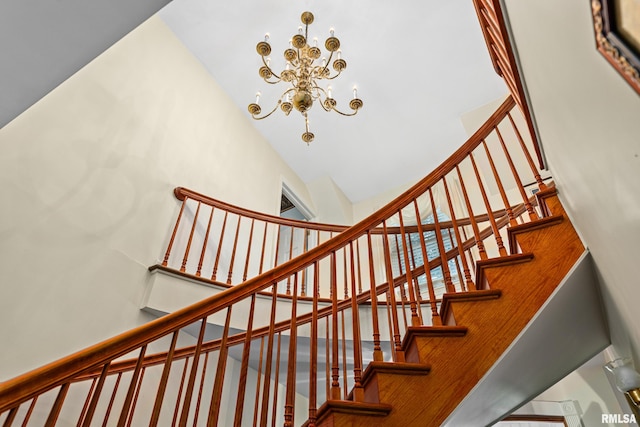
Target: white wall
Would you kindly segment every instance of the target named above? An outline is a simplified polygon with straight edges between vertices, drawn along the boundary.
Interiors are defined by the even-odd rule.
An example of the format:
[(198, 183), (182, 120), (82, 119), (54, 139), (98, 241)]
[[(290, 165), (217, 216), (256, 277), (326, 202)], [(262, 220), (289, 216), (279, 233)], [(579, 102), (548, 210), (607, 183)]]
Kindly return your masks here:
[(547, 160), (559, 188), (559, 194), (572, 220), (592, 254), (601, 282), (601, 288), (614, 347), (621, 356), (632, 356), (640, 367), (640, 333), (637, 308), (640, 304), (640, 288), (638, 284), (638, 243), (640, 239), (640, 136), (640, 97), (596, 50), (590, 2), (581, 0), (540, 0), (533, 2), (507, 0), (506, 5), (523, 71)]
[(282, 179), (308, 206), (314, 206), (304, 183), (291, 171), (254, 128), (247, 116), (235, 107), (194, 57), (181, 45), (160, 19), (153, 17), (0, 131), (0, 197), (3, 201), (0, 217), (0, 338), (0, 381), (146, 322), (150, 317), (138, 309), (149, 275), (146, 268), (156, 262), (163, 252), (180, 204), (172, 195), (174, 186), (184, 186), (234, 204), (268, 213), (278, 213)]

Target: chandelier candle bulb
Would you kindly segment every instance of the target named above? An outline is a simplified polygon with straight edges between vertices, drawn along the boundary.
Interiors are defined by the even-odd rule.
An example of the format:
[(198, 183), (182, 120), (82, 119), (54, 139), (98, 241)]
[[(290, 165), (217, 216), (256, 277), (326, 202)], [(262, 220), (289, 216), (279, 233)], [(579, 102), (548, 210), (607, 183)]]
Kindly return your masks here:
[[(354, 116), (364, 104), (358, 97), (354, 86), (354, 98), (349, 104), (351, 112), (342, 112), (336, 108), (337, 103), (333, 96), (331, 86), (323, 87), (322, 83), (323, 79), (328, 82), (336, 78), (345, 70), (347, 63), (341, 56), (340, 45), (340, 40), (334, 36), (334, 29), (330, 27), (330, 36), (326, 39), (324, 46), (329, 53), (328, 57), (322, 55), (322, 51), (318, 44), (318, 38), (309, 39), (308, 27), (315, 20), (312, 12), (304, 12), (301, 16), (301, 20), (305, 27), (299, 26), (298, 33), (293, 35), (289, 41), (289, 47), (284, 50), (285, 68), (278, 74), (270, 67), (270, 59), (271, 47), (269, 43), (270, 34), (266, 33), (263, 41), (259, 42), (256, 47), (257, 53), (262, 56), (263, 64), (259, 69), (259, 75), (269, 84), (285, 83), (287, 86), (283, 91), (274, 108), (262, 115), (259, 103), (261, 94), (258, 92), (254, 103), (249, 104), (248, 110), (254, 120), (261, 120), (269, 116), (279, 109), (287, 116), (294, 109), (300, 112), (305, 119), (305, 131), (302, 135), (302, 139), (308, 144), (314, 139), (314, 134), (310, 131), (308, 114), (316, 100), (325, 112), (333, 111), (344, 116)], [(333, 70), (328, 69), (331, 62)], [(337, 59), (333, 60), (334, 51)]]
[(353, 99), (357, 99), (357, 89), (354, 85), (353, 90)]

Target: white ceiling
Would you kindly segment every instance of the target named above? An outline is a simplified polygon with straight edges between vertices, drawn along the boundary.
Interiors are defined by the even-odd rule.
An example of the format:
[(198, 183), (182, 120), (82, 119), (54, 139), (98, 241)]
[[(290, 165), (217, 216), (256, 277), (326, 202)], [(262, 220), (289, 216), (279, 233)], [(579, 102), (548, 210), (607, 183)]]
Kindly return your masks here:
[(354, 84), (365, 105), (357, 116), (348, 118), (325, 112), (317, 105), (309, 113), (311, 130), (316, 138), (308, 147), (299, 137), (304, 130), (304, 118), (294, 110), (288, 118), (278, 111), (266, 120), (252, 122), (303, 181), (310, 182), (329, 175), (353, 203), (418, 180), (447, 158), (467, 138), (460, 121), (460, 115), (505, 95), (508, 89), (492, 67), (471, 0), (345, 1), (236, 0), (229, 2), (198, 0), (175, 0), (159, 12), (160, 16), (202, 63), (248, 118), (247, 105), (255, 100), (255, 93), (260, 90), (263, 112), (275, 105), (284, 85), (268, 85), (257, 75), (261, 60), (254, 47), (266, 34), (270, 34), (272, 66), (278, 72), (284, 68), (283, 52), (291, 36), (297, 32), (302, 11), (309, 10), (315, 15), (315, 21), (309, 28), (309, 38), (318, 37), (321, 48), (332, 26), (341, 42), (342, 57), (348, 64), (342, 76), (331, 82), (333, 96), (346, 112)]

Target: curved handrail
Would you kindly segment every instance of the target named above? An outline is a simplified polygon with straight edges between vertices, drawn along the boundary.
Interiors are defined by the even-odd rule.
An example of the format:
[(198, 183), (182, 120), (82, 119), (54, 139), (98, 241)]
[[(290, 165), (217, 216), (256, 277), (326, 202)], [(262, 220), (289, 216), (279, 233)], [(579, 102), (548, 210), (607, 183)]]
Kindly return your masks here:
[[(70, 381), (74, 378), (99, 367), (106, 367), (116, 359), (161, 338), (202, 320), (279, 282), (319, 262), (326, 257), (381, 229), (386, 231), (386, 221), (427, 192), (449, 173), (455, 170), (460, 174), (458, 165), (469, 156), (471, 152), (485, 142), (485, 138), (508, 116), (513, 124), (509, 111), (514, 107), (514, 100), (510, 96), (476, 133), (439, 167), (384, 207), (356, 224), (343, 230), (339, 234), (297, 257), (206, 299), (126, 332), (10, 380), (0, 383), (0, 412), (6, 411), (31, 398)], [(388, 282), (397, 282), (390, 276), (388, 244), (385, 253)], [(497, 235), (497, 224), (491, 210), (488, 217), (492, 224), (492, 232)], [(482, 238), (478, 229), (473, 238), (480, 250)], [(338, 311), (338, 301), (334, 296), (331, 310), (334, 317)], [(340, 304), (356, 307), (359, 300), (352, 298)], [(404, 283), (413, 281), (413, 272), (405, 268), (406, 279)], [(509, 221), (515, 221), (511, 207), (507, 205), (506, 211), (509, 215)], [(394, 292), (387, 292), (390, 304), (395, 306)], [(539, 176), (534, 172), (538, 185), (543, 186)], [(446, 257), (446, 248), (440, 246), (440, 252)], [(470, 223), (474, 225), (474, 215), (470, 212)], [(293, 328), (296, 317), (294, 310), (291, 324)], [(399, 331), (395, 324), (393, 330), (394, 337)], [(440, 226), (436, 219), (435, 230), (440, 231)], [(400, 216), (400, 231), (404, 228)], [(525, 209), (531, 214), (530, 206)], [(445, 268), (446, 262), (439, 264)], [(404, 256), (408, 259), (405, 247)], [(486, 193), (482, 190), (486, 202)], [(457, 227), (453, 219), (452, 226)], [(417, 225), (419, 232), (422, 225)], [(273, 334), (273, 326), (269, 333)]]

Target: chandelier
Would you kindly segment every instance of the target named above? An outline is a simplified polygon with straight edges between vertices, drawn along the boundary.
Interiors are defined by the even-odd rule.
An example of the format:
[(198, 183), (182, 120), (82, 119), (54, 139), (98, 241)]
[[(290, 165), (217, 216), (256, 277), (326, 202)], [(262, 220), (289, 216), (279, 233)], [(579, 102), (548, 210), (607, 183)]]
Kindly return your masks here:
[[(302, 135), (302, 140), (309, 144), (314, 138), (314, 134), (310, 132), (308, 113), (316, 100), (326, 112), (334, 111), (344, 116), (354, 116), (364, 104), (358, 97), (356, 87), (353, 88), (353, 98), (349, 103), (352, 112), (346, 113), (336, 109), (337, 102), (332, 96), (332, 90), (330, 85), (325, 89), (317, 83), (322, 80), (332, 80), (338, 77), (346, 67), (346, 61), (341, 58), (340, 43), (339, 39), (334, 36), (334, 30), (330, 29), (330, 35), (325, 42), (325, 47), (329, 53), (329, 58), (320, 59), (322, 52), (317, 45), (317, 38), (313, 39), (311, 46), (308, 42), (308, 26), (315, 20), (312, 12), (304, 12), (301, 17), (304, 29), (300, 26), (297, 33), (289, 40), (289, 47), (283, 52), (286, 63), (285, 69), (278, 74), (270, 67), (270, 59), (271, 47), (269, 43), (269, 35), (265, 34), (265, 40), (258, 43), (256, 49), (262, 60), (263, 65), (259, 69), (259, 74), (268, 84), (276, 84), (282, 82), (288, 83), (292, 86), (283, 92), (278, 101), (271, 111), (261, 117), (260, 92), (256, 93), (256, 102), (248, 105), (248, 110), (255, 120), (261, 120), (273, 114), (279, 108), (288, 116), (294, 107), (302, 114), (305, 120), (305, 131)], [(333, 66), (334, 74), (329, 68), (329, 63)], [(332, 61), (335, 54), (336, 59)]]

